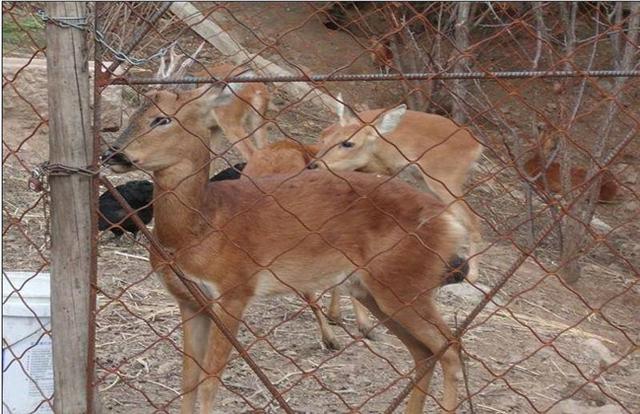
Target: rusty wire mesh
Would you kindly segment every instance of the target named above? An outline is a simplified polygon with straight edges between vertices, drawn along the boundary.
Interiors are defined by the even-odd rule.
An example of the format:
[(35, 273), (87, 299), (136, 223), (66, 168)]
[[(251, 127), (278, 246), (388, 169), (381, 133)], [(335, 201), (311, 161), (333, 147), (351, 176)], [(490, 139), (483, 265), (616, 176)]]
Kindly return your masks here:
[[(44, 58), (44, 25), (30, 8), (3, 3), (3, 120), (2, 124), (3, 196), (2, 216), (3, 222), (3, 339), (2, 346), (3, 402), (3, 412), (51, 412), (53, 387), (51, 367), (47, 362), (51, 356), (50, 317), (48, 305), (44, 306), (36, 297), (46, 293), (35, 288), (48, 288), (49, 257), (48, 244), (47, 194), (28, 191), (27, 183), (32, 168), (48, 158), (46, 65)], [(16, 406), (15, 392), (25, 392), (22, 405)]]
[[(271, 142), (291, 140), (307, 145), (318, 143), (324, 129), (336, 122), (336, 98), (357, 112), (406, 104), (411, 110), (438, 114), (471, 131), (484, 150), (453, 203), (466, 202), (480, 222), (482, 242), (477, 254), (480, 276), (476, 282), (448, 284), (437, 291), (437, 304), (449, 327), (458, 335), (465, 376), (458, 384), (458, 412), (561, 412), (602, 407), (627, 413), (640, 412), (637, 307), (640, 303), (638, 226), (640, 165), (638, 161), (638, 78), (585, 76), (552, 78), (533, 76), (535, 71), (638, 71), (638, 7), (621, 3), (278, 3), (194, 3), (191, 9), (175, 3), (107, 3), (95, 11), (99, 42), (94, 43), (106, 74), (99, 77), (103, 150), (138, 119), (132, 114), (154, 88), (176, 88), (172, 85), (148, 86), (134, 80), (154, 78), (161, 56), (168, 56), (171, 45), (189, 56), (202, 44), (205, 22), (217, 23), (224, 31), (208, 38), (179, 93), (220, 86), (195, 83), (201, 77), (229, 78), (248, 66), (264, 80), (270, 103), (262, 121), (232, 139), (217, 132), (211, 142), (212, 174), (246, 161), (243, 152), (263, 129)], [(234, 351), (221, 379), (215, 412), (283, 412), (283, 406), (302, 412), (388, 412), (407, 403), (401, 397), (416, 368), (403, 343), (376, 321), (371, 339), (362, 339), (347, 296), (340, 296), (343, 322), (334, 326), (340, 350), (329, 350), (322, 342), (310, 303), (299, 290), (286, 296), (256, 298), (243, 315), (237, 337), (244, 355)], [(177, 412), (181, 403), (182, 329), (179, 307), (149, 265), (149, 252), (159, 247), (126, 231), (117, 239), (107, 230), (99, 234), (95, 383), (103, 405), (113, 412)], [(4, 268), (42, 273), (48, 270), (46, 193), (27, 192), (26, 181), (33, 167), (47, 159), (46, 92), (38, 61), (44, 57), (43, 27), (34, 4), (3, 4), (3, 21), (15, 24), (17, 39), (4, 45), (3, 74)], [(464, 73), (520, 72), (522, 79), (475, 79), (403, 78), (404, 73)], [(389, 74), (401, 80), (375, 81), (301, 81), (315, 75)], [(412, 166), (377, 172), (426, 190), (422, 178)], [(442, 373), (438, 365), (426, 399), (429, 412), (442, 404)], [(114, 184), (155, 178), (145, 171), (117, 175), (101, 171)], [(453, 145), (440, 164), (453, 167), (467, 155)], [(209, 143), (196, 124), (184, 123), (185, 134)], [(255, 366), (272, 384), (280, 403), (255, 374)], [(296, 167), (288, 183), (303, 179), (306, 165)], [(106, 227), (122, 229), (131, 211)], [(282, 75), (298, 76), (298, 82), (269, 82)], [(237, 71), (215, 72), (213, 65), (228, 63)], [(446, 185), (446, 172), (425, 171)], [(50, 402), (51, 392), (42, 392), (42, 406)], [(330, 163), (328, 155), (312, 160), (323, 165)], [(245, 176), (247, 188), (261, 180)], [(415, 133), (428, 136), (430, 124)], [(261, 261), (246, 251), (248, 263)], [(164, 115), (180, 118), (174, 107)], [(404, 153), (407, 164), (418, 155)], [(13, 354), (14, 366), (24, 358)], [(179, 194), (180, 185), (168, 193)]]

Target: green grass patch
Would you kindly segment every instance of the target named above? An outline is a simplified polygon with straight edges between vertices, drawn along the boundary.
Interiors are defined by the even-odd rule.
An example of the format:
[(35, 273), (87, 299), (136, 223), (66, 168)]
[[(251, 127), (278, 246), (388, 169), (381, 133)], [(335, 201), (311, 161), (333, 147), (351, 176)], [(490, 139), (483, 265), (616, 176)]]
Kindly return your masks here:
[[(24, 48), (28, 50), (32, 50), (36, 48), (42, 48), (45, 44), (45, 39), (44, 22), (38, 17), (31, 15), (19, 16), (13, 15), (13, 17), (5, 13), (3, 14), (2, 37), (3, 47)], [(35, 45), (28, 35), (36, 41)]]

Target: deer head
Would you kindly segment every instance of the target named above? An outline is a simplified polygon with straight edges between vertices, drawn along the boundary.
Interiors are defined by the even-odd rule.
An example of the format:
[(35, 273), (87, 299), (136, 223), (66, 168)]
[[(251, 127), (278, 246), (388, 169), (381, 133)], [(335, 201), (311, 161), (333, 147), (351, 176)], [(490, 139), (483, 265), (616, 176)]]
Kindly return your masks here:
[[(137, 167), (151, 172), (160, 170), (176, 164), (192, 162), (197, 158), (204, 163), (208, 161), (210, 154), (208, 145), (212, 129), (216, 128), (218, 124), (214, 109), (218, 107), (227, 105), (242, 88), (243, 84), (224, 84), (220, 82), (188, 90), (181, 88), (153, 88), (145, 94), (143, 102), (130, 118), (128, 125), (113, 145), (102, 156), (102, 160), (116, 172), (125, 172)], [(163, 79), (182, 77), (195, 60), (195, 57), (201, 49), (202, 44), (193, 56), (185, 60), (176, 53), (173, 46), (170, 51), (170, 59), (168, 65), (162, 57), (157, 76)]]
[(394, 131), (400, 123), (406, 111), (406, 105), (402, 104), (379, 114), (374, 121), (369, 124), (363, 123), (355, 113), (342, 102), (342, 98), (339, 93), (336, 113), (339, 119), (338, 123), (327, 128), (322, 134), (322, 147), (319, 152), (322, 161), (318, 165), (339, 170), (359, 170), (369, 163), (377, 143), (381, 137)]

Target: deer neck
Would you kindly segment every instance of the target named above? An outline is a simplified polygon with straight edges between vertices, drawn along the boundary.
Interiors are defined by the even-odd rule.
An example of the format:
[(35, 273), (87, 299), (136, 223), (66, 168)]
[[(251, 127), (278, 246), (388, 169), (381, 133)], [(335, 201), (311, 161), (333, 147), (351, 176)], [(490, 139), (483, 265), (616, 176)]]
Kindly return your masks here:
[(398, 140), (394, 140), (394, 142), (398, 147), (378, 139), (376, 143), (377, 147), (373, 154), (372, 163), (376, 165), (378, 172), (383, 172), (388, 175), (393, 175), (405, 166), (410, 160), (414, 160), (419, 157), (419, 153), (409, 146), (402, 146)]
[(206, 191), (208, 180), (209, 162), (202, 162), (196, 163), (185, 160), (179, 164), (154, 173), (154, 210), (155, 222), (154, 231), (160, 242), (166, 247), (176, 247), (186, 240), (197, 238), (205, 231), (207, 219), (200, 213), (204, 210)]

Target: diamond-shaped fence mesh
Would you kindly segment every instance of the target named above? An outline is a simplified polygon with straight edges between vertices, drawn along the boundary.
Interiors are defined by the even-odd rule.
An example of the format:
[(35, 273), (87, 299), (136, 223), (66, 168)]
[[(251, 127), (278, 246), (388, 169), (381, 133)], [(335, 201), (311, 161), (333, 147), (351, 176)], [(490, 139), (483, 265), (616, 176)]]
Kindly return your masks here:
[(123, 2), (91, 5), (87, 21), (81, 24), (48, 17), (35, 3), (3, 3), (3, 309), (18, 303), (35, 326), (19, 347), (3, 335), (3, 374), (27, 381), (34, 404), (27, 412), (42, 412), (52, 401), (52, 380), (37, 370), (37, 350), (50, 343), (49, 316), (31, 305), (28, 287), (49, 273), (48, 197), (46, 179), (48, 148), (45, 24), (66, 24), (69, 30), (85, 30), (100, 71), (95, 104), (101, 149), (98, 243), (93, 387), (104, 409), (117, 413), (203, 411), (208, 412), (423, 412), (500, 413), (639, 412), (640, 253), (639, 68), (640, 8), (637, 3), (465, 2), (196, 3)]

